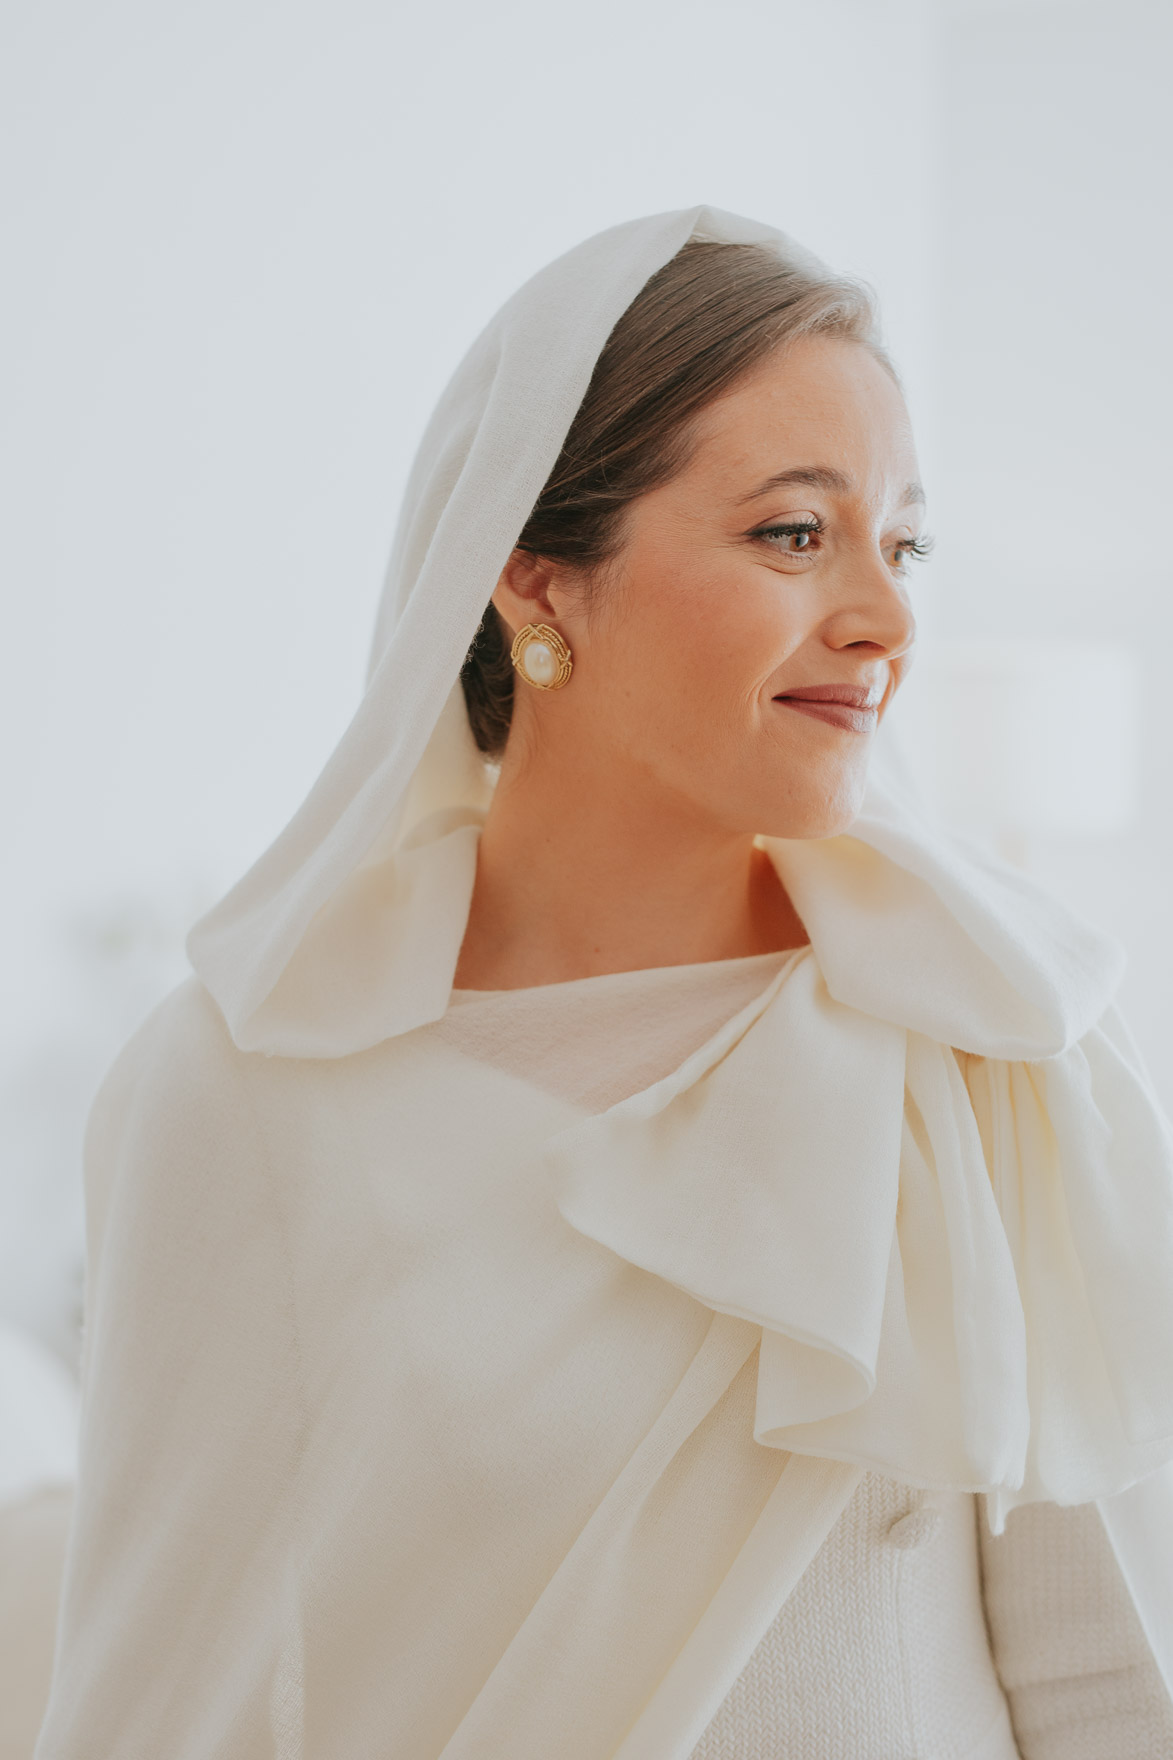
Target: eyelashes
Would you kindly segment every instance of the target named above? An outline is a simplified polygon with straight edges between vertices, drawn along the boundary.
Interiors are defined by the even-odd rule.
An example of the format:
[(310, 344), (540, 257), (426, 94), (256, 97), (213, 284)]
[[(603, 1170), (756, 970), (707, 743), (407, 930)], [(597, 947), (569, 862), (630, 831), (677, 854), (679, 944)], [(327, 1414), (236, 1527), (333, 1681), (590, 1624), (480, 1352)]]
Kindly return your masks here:
[[(822, 535), (826, 529), (821, 520), (813, 520), (776, 523), (756, 530), (752, 536), (768, 541), (798, 537), (806, 539), (794, 549), (788, 548), (781, 553), (792, 556), (814, 555), (817, 548), (809, 539)], [(924, 534), (914, 539), (901, 539), (890, 547), (903, 559), (924, 560), (933, 552), (936, 540), (931, 535)]]
[[(821, 534), (825, 528), (819, 520), (774, 524), (758, 530), (752, 535), (765, 539), (772, 539), (815, 534)], [(814, 553), (808, 545), (785, 553), (795, 555)]]

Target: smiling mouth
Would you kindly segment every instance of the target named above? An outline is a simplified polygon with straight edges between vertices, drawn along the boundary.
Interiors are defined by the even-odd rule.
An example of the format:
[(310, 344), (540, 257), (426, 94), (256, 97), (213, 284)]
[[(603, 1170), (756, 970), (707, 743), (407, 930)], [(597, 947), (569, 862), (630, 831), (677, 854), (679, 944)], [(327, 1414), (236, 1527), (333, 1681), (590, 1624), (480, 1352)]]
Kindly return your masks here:
[(813, 718), (819, 722), (828, 722), (833, 727), (840, 727), (850, 734), (872, 734), (879, 719), (879, 699), (872, 699), (872, 694), (857, 685), (814, 685), (807, 689), (780, 693), (774, 700)]

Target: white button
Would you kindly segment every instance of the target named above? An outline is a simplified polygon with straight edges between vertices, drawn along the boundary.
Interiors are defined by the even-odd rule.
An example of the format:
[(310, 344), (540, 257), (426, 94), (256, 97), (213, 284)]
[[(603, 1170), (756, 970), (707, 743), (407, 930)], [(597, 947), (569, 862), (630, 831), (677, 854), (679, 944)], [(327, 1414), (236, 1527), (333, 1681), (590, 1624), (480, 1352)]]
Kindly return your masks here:
[(932, 1507), (920, 1507), (893, 1522), (887, 1531), (886, 1538), (893, 1545), (901, 1549), (910, 1549), (926, 1543), (937, 1531), (941, 1522), (940, 1510)]

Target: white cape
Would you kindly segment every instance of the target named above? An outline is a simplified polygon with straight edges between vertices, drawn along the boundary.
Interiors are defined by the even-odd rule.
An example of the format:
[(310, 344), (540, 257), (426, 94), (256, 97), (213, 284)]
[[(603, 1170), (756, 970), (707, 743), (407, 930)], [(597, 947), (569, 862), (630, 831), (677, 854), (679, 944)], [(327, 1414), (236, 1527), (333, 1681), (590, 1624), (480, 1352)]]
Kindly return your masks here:
[[(594, 1511), (503, 1639), (485, 1638), (481, 1685), (443, 1755), (674, 1756), (687, 1747), (789, 1586), (762, 1565), (797, 1509), (825, 1525), (865, 1466), (918, 1486), (988, 1492), (993, 1522), (1024, 1501), (1097, 1502), (1155, 1656), (1173, 1693), (1173, 1135), (1115, 1005), (1121, 950), (1027, 880), (943, 833), (878, 767), (850, 833), (820, 842), (765, 840), (811, 939), (763, 995), (666, 1079), (595, 1118), (551, 1110), (529, 1190), (548, 1200), (549, 1248), (682, 1317), (688, 1366), (649, 1399), (623, 1467), (583, 1497)], [(426, 432), (406, 496), (362, 705), (299, 812), (247, 875), (194, 930), (188, 944), (197, 977), (148, 1022), (111, 1073), (92, 1117), (88, 1153), (93, 1258), (116, 1264), (92, 1289), (82, 1476), (54, 1698), (39, 1760), (71, 1760), (103, 1665), (92, 1622), (143, 1617), (150, 1549), (112, 1564), (112, 1524), (134, 1530), (135, 1445), (152, 1446), (140, 1394), (159, 1379), (128, 1335), (169, 1340), (188, 1371), (176, 1410), (209, 1425), (206, 1467), (190, 1461), (155, 1520), (186, 1521), (235, 1419), (216, 1382), (230, 1355), (199, 1357), (167, 1304), (188, 1273), (163, 1244), (181, 1221), (205, 1272), (220, 1264), (230, 1307), (232, 1233), (193, 1197), (205, 1166), (213, 1194), (239, 1193), (239, 1229), (250, 1236), (255, 1171), (278, 1144), (295, 1193), (341, 1177), (335, 1138), (378, 1080), (403, 1095), (403, 1111), (377, 1115), (390, 1165), (407, 1144), (413, 1062), (448, 1002), (491, 784), (465, 720), (458, 672), (494, 582), (550, 469), (606, 334), (644, 281), (691, 236), (756, 241), (805, 257), (777, 232), (701, 207), (632, 222), (589, 240), (538, 274), (503, 308), (457, 370)], [(742, 1528), (713, 1538), (707, 1578), (673, 1584), (682, 1549), (696, 1551), (696, 1509), (682, 1512), (669, 1555), (641, 1553), (628, 1517), (699, 1434), (737, 1465)], [(418, 1338), (438, 1323), (450, 1354), (428, 1359), (451, 1387), (450, 1436), (477, 1400), (451, 1359), (482, 1322), (474, 1279), (455, 1287), (424, 1248), (395, 1287), (396, 1338)], [(268, 1714), (281, 1760), (304, 1752), (302, 1616), (272, 1639)], [(316, 1294), (312, 1349), (320, 1352), (341, 1287), (326, 1209), (318, 1242), (289, 1249)], [(276, 1526), (243, 1574), (299, 1605), (324, 1561), (291, 1563)], [(260, 1473), (317, 1442), (317, 1406), (257, 1453)], [(513, 1390), (528, 1361), (518, 1341), (477, 1373)], [(489, 1254), (514, 1252), (509, 1214), (482, 1219)], [(328, 1483), (339, 1502), (362, 1498), (363, 1460)], [(644, 1609), (632, 1585), (651, 1581), (681, 1613)], [(540, 1528), (551, 1489), (503, 1518)], [(228, 1724), (248, 1699), (231, 1700), (227, 1653), (217, 1679)], [(470, 1560), (463, 1598), (478, 1607), (488, 1585)], [(186, 1691), (206, 1707), (216, 1697), (193, 1663)], [(518, 1504), (504, 1456), (497, 1508)], [(620, 1327), (610, 1372), (621, 1382), (628, 1366)], [(435, 1106), (435, 1066), (422, 1061), (417, 1079)], [(143, 1263), (149, 1240), (168, 1274)]]

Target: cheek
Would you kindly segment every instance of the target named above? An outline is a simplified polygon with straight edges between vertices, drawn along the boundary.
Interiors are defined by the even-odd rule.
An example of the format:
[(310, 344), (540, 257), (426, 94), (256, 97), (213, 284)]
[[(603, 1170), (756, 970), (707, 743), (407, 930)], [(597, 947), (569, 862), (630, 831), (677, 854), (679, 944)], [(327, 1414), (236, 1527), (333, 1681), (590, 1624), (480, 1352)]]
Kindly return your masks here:
[(608, 636), (625, 693), (661, 706), (669, 718), (692, 716), (703, 707), (708, 717), (737, 723), (757, 703), (763, 685), (804, 638), (801, 614), (791, 582), (727, 553), (692, 553), (660, 559), (659, 566), (630, 577), (621, 614)]
[(643, 574), (631, 573), (599, 624), (592, 649), (593, 683), (588, 718), (625, 762), (635, 762), (676, 793), (693, 797), (723, 823), (779, 836), (824, 837), (847, 828), (859, 810), (866, 771), (867, 748), (768, 700), (784, 679), (803, 683), (797, 652), (818, 636), (820, 609), (813, 585), (738, 557), (692, 551)]

